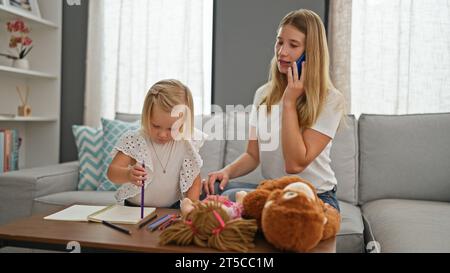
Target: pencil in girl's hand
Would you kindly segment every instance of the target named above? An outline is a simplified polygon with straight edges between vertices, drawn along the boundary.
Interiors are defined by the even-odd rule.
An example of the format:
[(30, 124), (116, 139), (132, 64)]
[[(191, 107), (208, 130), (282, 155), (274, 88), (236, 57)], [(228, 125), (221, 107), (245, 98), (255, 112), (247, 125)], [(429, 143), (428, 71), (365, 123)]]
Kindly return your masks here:
[[(142, 181), (141, 196), (141, 219), (145, 218), (144, 217), (144, 200), (145, 184), (145, 180)], [(145, 170), (145, 161), (143, 161), (142, 166)]]

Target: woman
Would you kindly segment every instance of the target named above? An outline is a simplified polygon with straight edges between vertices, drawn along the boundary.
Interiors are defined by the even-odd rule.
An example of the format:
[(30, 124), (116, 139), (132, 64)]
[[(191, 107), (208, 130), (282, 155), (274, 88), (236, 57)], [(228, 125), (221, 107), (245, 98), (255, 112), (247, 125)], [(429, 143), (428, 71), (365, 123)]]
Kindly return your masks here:
[[(247, 151), (234, 162), (223, 169), (209, 174), (209, 178), (203, 186), (207, 194), (216, 194), (215, 183), (220, 181), (220, 189), (224, 190), (239, 187), (239, 183), (232, 183), (228, 185), (229, 180), (248, 174), (261, 164), (263, 176), (268, 179), (276, 178), (287, 175), (298, 175), (312, 182), (318, 190), (318, 195), (325, 203), (339, 211), (340, 209), (336, 198), (337, 182), (335, 175), (330, 165), (330, 152), (333, 139), (345, 112), (344, 107), (344, 99), (341, 93), (335, 89), (329, 77), (329, 55), (324, 25), (317, 14), (309, 10), (303, 9), (291, 12), (284, 17), (279, 26), (275, 48), (275, 55), (272, 61), (269, 82), (257, 90), (254, 101), (254, 106), (250, 118), (250, 138), (248, 142)], [(279, 126), (279, 130), (271, 130), (279, 133), (280, 143), (273, 149), (267, 149), (263, 147), (263, 140), (257, 128), (271, 120), (275, 121), (272, 125)], [(301, 64), (301, 77), (299, 73), (296, 62), (305, 53), (306, 61)], [(223, 193), (234, 197), (236, 190)]]

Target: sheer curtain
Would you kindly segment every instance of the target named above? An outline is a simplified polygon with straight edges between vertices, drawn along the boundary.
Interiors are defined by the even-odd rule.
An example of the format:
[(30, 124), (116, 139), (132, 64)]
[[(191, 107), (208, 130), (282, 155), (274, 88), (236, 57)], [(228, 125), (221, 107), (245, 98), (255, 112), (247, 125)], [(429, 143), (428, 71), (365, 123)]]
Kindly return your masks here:
[[(351, 5), (351, 34), (341, 36), (330, 46), (335, 47), (340, 45), (339, 39), (345, 44), (342, 39), (351, 40), (350, 81), (352, 113), (358, 116), (362, 113), (389, 114), (401, 114), (443, 112), (450, 112), (450, 0), (357, 0), (347, 1), (346, 5)], [(330, 18), (342, 15), (335, 12), (330, 14)]]
[(340, 0), (338, 1), (330, 1), (329, 5), (330, 14), (329, 18), (328, 33), (329, 48), (330, 54), (331, 77), (336, 88), (343, 93), (347, 103), (347, 112), (351, 111), (351, 85), (351, 65), (351, 35), (352, 27), (351, 23), (352, 13), (352, 0)]
[(209, 114), (211, 107), (212, 32), (213, 1), (209, 0), (90, 0), (86, 92), (85, 115), (85, 125), (98, 126), (101, 117), (114, 118), (115, 112), (128, 113), (140, 113), (146, 93), (151, 85), (162, 79), (175, 78), (189, 86), (193, 94), (196, 114)]

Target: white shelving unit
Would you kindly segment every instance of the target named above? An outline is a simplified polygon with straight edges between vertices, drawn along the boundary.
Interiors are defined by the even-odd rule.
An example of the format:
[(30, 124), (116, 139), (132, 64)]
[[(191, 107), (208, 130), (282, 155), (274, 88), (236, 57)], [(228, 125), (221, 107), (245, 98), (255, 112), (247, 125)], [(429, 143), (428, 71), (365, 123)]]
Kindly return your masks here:
[(9, 72), (10, 76), (14, 76), (21, 75), (28, 78), (39, 78), (56, 79), (59, 77), (55, 75), (51, 75), (47, 73), (44, 73), (37, 71), (20, 69), (12, 67), (0, 65), (0, 73), (8, 74)]
[[(19, 165), (21, 169), (55, 164), (59, 163), (60, 127), (61, 75), (62, 27), (62, 0), (38, 0), (41, 14), (41, 18), (14, 8), (0, 5), (0, 52), (4, 53), (8, 52), (9, 34), (6, 30), (6, 22), (15, 19), (22, 19), (31, 29), (30, 35), (34, 46), (27, 58), (30, 62), (30, 70), (17, 69), (11, 66), (12, 61), (0, 56), (0, 128), (15, 128), (19, 130), (20, 136), (23, 140), (19, 156)], [(32, 116), (27, 118), (14, 116), (2, 116), (2, 114), (17, 114), (17, 109), (20, 104), (20, 99), (16, 92), (16, 86), (28, 85), (30, 89), (29, 105), (32, 109)]]
[(57, 29), (59, 28), (58, 24), (55, 23), (51, 21), (41, 18), (35, 16), (35, 15), (12, 8), (8, 6), (2, 5), (0, 5), (0, 18), (7, 20), (11, 20), (16, 18), (19, 16), (24, 19), (28, 21), (29, 25), (33, 27), (36, 26), (41, 27), (45, 27)]

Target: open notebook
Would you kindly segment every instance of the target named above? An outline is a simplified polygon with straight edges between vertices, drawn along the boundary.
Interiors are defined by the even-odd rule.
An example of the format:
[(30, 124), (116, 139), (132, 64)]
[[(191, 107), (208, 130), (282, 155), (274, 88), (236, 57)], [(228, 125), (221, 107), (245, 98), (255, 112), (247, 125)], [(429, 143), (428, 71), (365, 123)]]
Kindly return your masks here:
[(144, 219), (141, 219), (141, 207), (128, 207), (120, 205), (104, 206), (97, 206), (75, 205), (44, 218), (45, 220), (68, 221), (89, 222), (87, 221), (98, 222), (106, 221), (108, 222), (118, 224), (138, 224), (153, 216), (156, 212), (156, 208), (144, 208)]

